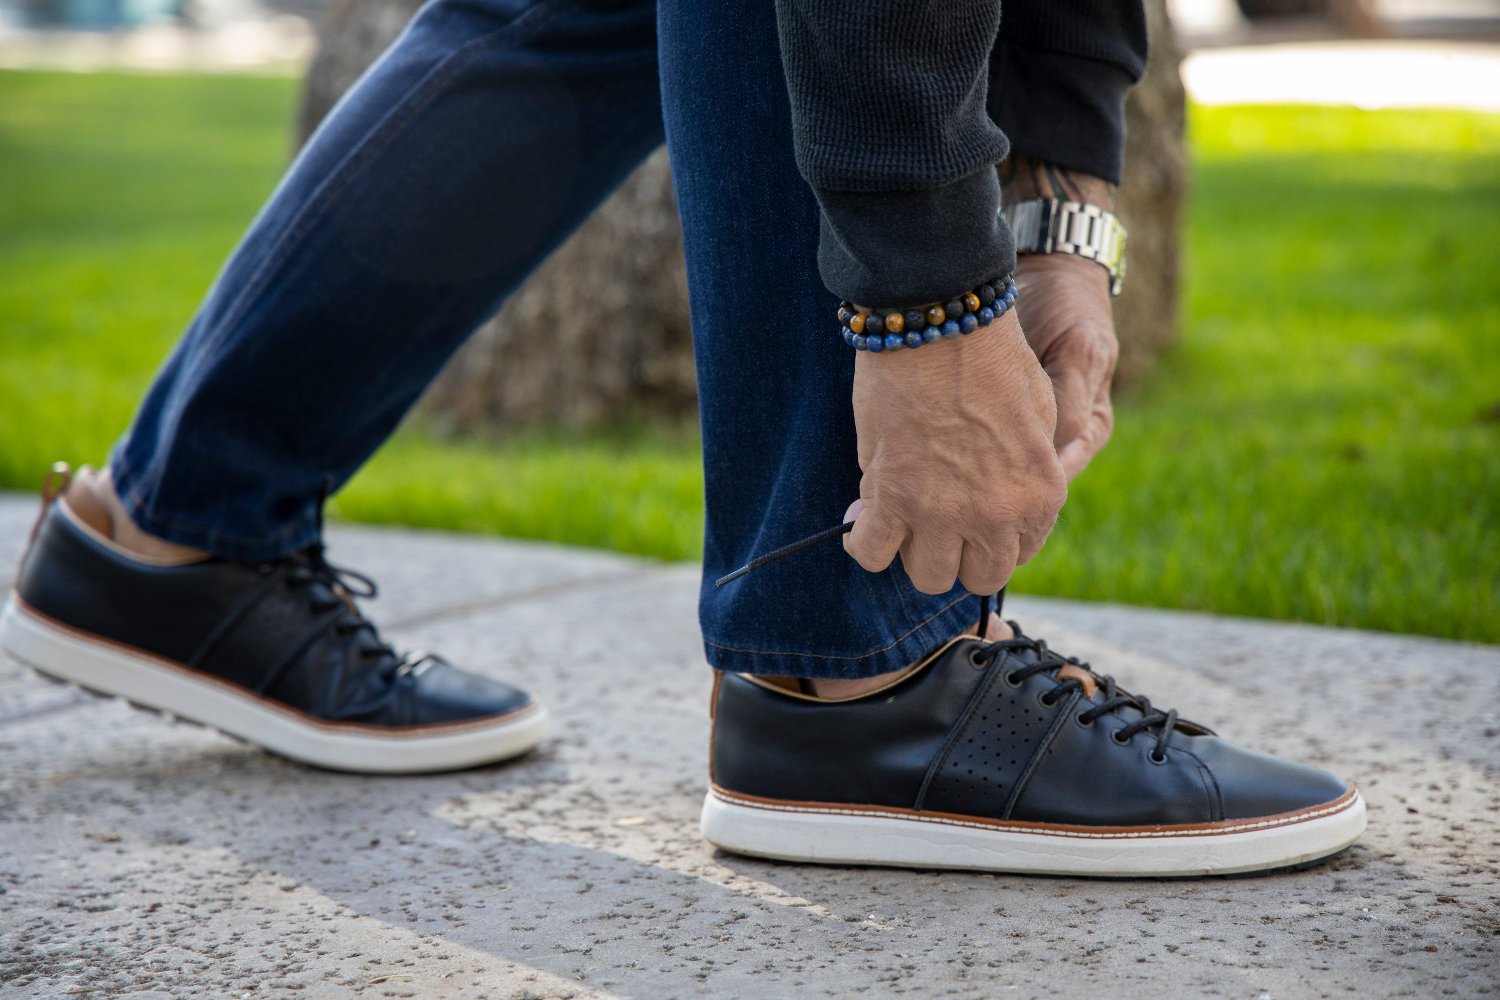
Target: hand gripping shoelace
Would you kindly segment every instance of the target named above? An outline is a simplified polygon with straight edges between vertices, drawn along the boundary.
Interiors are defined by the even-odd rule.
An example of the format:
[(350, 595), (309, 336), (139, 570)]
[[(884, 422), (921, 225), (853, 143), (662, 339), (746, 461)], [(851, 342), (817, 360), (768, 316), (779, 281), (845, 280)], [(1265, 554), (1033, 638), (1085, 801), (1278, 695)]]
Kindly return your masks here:
[[(1018, 683), (1034, 675), (1074, 665), (1093, 674), (1103, 695), (1103, 701), (1078, 715), (1078, 722), (1088, 726), (1101, 717), (1127, 707), (1138, 709), (1142, 718), (1125, 725), (1113, 734), (1113, 740), (1123, 745), (1137, 733), (1155, 731), (1156, 742), (1149, 756), (1157, 763), (1164, 761), (1168, 742), (1180, 719), (1175, 708), (1164, 712), (1152, 706), (1149, 699), (1118, 688), (1112, 676), (1094, 674), (1089, 664), (1075, 657), (1063, 656), (1049, 649), (1045, 640), (1026, 637), (1016, 622), (1008, 620), (1015, 637), (992, 642), (976, 654), (976, 662), (993, 663), (1006, 653), (1030, 650), (1036, 654), (1037, 662), (1008, 670), (1006, 679)], [(852, 531), (856, 522), (848, 521), (754, 558), (743, 566), (717, 579), (714, 586), (722, 587), (756, 570), (818, 544), (838, 538)], [(980, 595), (980, 612), (976, 632), (979, 637), (985, 636), (992, 608), (996, 614), (1001, 613), (1005, 593), (1003, 589), (996, 595)], [(1055, 685), (1042, 699), (1050, 707), (1068, 692), (1084, 690), (1083, 682), (1075, 678), (1058, 678)]]

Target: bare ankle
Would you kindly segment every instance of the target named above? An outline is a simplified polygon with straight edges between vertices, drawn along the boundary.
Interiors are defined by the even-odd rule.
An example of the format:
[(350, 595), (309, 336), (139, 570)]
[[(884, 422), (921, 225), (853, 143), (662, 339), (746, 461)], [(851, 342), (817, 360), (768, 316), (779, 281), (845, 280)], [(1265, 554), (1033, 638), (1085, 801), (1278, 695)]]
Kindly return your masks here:
[(141, 529), (129, 515), (115, 489), (109, 470), (80, 469), (62, 499), (77, 517), (131, 555), (155, 564), (182, 564), (200, 561), (209, 557), (209, 553), (160, 538)]

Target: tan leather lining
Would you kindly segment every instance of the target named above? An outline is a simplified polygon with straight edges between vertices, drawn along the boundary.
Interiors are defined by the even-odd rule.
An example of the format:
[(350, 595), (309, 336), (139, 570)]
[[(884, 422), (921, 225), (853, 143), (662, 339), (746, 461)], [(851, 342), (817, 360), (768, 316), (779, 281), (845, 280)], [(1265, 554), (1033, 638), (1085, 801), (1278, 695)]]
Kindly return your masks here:
[(112, 487), (107, 485), (107, 473), (98, 473), (87, 466), (81, 466), (65, 489), (57, 498), (60, 510), (69, 515), (71, 521), (97, 541), (123, 557), (142, 564), (161, 567), (193, 564), (207, 560), (207, 554), (173, 543), (153, 539), (164, 551), (160, 554), (144, 552), (123, 543), (122, 538), (128, 541), (133, 537), (144, 539), (149, 536), (129, 521), (122, 504), (114, 497)]
[(90, 538), (119, 556), (144, 565), (159, 566), (177, 566), (191, 563), (180, 559), (158, 559), (128, 550), (91, 523), (94, 513), (91, 509), (87, 515), (78, 508), (88, 505), (77, 497), (66, 495), (58, 498), (58, 510), (70, 521)]
[(746, 807), (788, 812), (872, 815), (934, 823), (1073, 836), (1126, 836), (1219, 835), (1254, 829), (1293, 824), (1341, 812), (1352, 806), (1359, 795), (1352, 783), (1339, 798), (1323, 804), (1296, 811), (1253, 818), (1221, 821), (1211, 823), (1122, 827), (1088, 826), (1000, 820), (977, 816), (885, 806), (780, 800), (729, 791), (711, 783), (711, 792), (726, 802)]
[(1085, 696), (1091, 698), (1095, 695), (1097, 688), (1097, 683), (1092, 673), (1083, 667), (1069, 663), (1059, 668), (1056, 675), (1059, 681), (1072, 679), (1077, 681), (1083, 685)]
[(891, 680), (876, 688), (854, 695), (838, 698), (825, 698), (800, 691), (800, 685), (788, 686), (788, 682), (796, 685), (798, 678), (766, 677), (750, 674), (738, 674), (744, 679), (763, 688), (791, 698), (822, 704), (838, 704), (856, 701), (871, 697), (887, 691), (924, 669), (942, 655), (947, 649), (960, 640), (975, 638), (972, 634), (964, 633), (949, 640), (918, 662), (894, 674)]

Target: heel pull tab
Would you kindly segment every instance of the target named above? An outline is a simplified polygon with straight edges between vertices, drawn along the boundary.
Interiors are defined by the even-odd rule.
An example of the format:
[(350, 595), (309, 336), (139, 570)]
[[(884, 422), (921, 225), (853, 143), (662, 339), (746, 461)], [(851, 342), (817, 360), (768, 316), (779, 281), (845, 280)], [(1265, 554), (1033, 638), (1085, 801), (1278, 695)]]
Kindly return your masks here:
[(64, 461), (56, 461), (50, 468), (42, 481), (41, 490), (43, 506), (50, 505), (54, 500), (65, 492), (71, 484), (73, 477), (73, 471), (70, 465)]
[(46, 512), (55, 501), (66, 492), (73, 480), (73, 470), (67, 462), (57, 461), (50, 468), (41, 482), (41, 506), (30, 533), (28, 544), (34, 544)]

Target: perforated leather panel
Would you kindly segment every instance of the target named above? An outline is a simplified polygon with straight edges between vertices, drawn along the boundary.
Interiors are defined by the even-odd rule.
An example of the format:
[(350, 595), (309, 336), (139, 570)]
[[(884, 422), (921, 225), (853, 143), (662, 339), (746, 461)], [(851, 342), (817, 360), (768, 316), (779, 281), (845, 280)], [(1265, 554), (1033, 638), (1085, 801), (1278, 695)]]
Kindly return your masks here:
[(968, 719), (933, 773), (920, 809), (1003, 818), (1016, 786), (1070, 698), (1064, 697), (1060, 703), (1045, 707), (1037, 698), (1055, 686), (1049, 678), (1031, 679), (1018, 689), (1004, 681), (1005, 661), (988, 668), (992, 675)]

